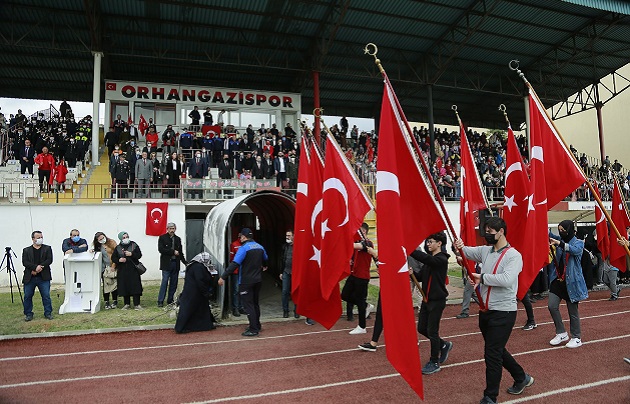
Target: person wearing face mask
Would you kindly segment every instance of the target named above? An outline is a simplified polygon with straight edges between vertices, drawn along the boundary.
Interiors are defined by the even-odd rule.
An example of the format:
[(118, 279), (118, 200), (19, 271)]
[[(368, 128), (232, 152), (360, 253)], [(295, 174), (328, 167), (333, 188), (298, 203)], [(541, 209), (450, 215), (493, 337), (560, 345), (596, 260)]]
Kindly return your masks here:
[(65, 255), (75, 253), (79, 253), (88, 251), (88, 244), (86, 240), (80, 237), (80, 232), (76, 229), (72, 229), (70, 233), (70, 237), (63, 240), (62, 245), (62, 250)]
[[(207, 174), (208, 170), (207, 164), (201, 156), (201, 152), (197, 151), (194, 156), (189, 162), (188, 170), (188, 174), (189, 178), (197, 179), (201, 179)], [(197, 195), (201, 200), (203, 197), (203, 192), (201, 188), (196, 190), (194, 189), (191, 190), (191, 198), (194, 199)]]
[[(285, 243), (282, 249), (282, 261), (283, 271), (279, 276), (282, 282), (282, 298), (283, 318), (289, 318), (289, 300), (291, 299), (292, 281), (292, 267), (293, 245), (294, 234), (292, 230), (287, 230), (285, 236)], [(294, 301), (294, 318), (300, 318), (299, 314), (297, 312), (297, 307)]]
[(52, 279), (50, 266), (53, 261), (53, 255), (52, 248), (48, 245), (43, 244), (43, 235), (41, 231), (34, 231), (31, 236), (32, 238), (32, 245), (23, 249), (22, 258), (22, 263), (25, 269), (23, 278), (24, 292), (23, 308), (26, 322), (33, 320), (33, 303), (32, 301), (36, 286), (39, 291), (42, 299), (44, 310), (44, 317), (49, 320), (53, 319), (52, 312), (53, 310), (50, 295), (50, 283)]
[(262, 162), (262, 157), (258, 156), (257, 156), (255, 160), (254, 166), (252, 168), (252, 174), (253, 178), (258, 179), (263, 179), (264, 177), (264, 170)]
[(502, 376), (502, 368), (507, 369), (514, 380), (514, 385), (507, 390), (508, 394), (518, 395), (534, 383), (534, 378), (525, 372), (521, 366), (505, 348), (516, 320), (517, 310), (517, 302), (518, 276), (522, 269), (523, 263), (521, 254), (509, 245), (506, 238), (508, 228), (504, 220), (498, 217), (491, 217), (486, 221), (485, 230), (485, 238), (488, 246), (466, 247), (461, 239), (457, 239), (454, 244), (457, 249), (462, 251), (466, 258), (481, 263), (481, 273), (473, 273), (471, 282), (475, 288), (479, 286), (485, 310), (479, 312), (479, 325), (484, 341), (484, 356), (486, 367), (486, 386), (483, 399), (479, 403), (496, 403)]
[(118, 235), (120, 243), (114, 250), (111, 261), (116, 265), (118, 280), (118, 294), (123, 297), (124, 303), (123, 310), (127, 310), (131, 308), (131, 297), (133, 297), (133, 305), (135, 310), (141, 310), (140, 300), (143, 290), (140, 275), (136, 269), (135, 264), (142, 256), (141, 250), (137, 244), (129, 239), (129, 234), (125, 231), (121, 231)]
[(285, 188), (287, 188), (283, 186), (286, 179), (287, 181), (287, 171), (288, 159), (284, 158), (284, 154), (281, 150), (278, 154), (278, 157), (273, 160), (273, 164), (274, 170), (276, 177), (276, 186)]
[[(117, 276), (116, 265), (111, 261), (112, 255), (117, 245), (116, 241), (109, 238), (102, 232), (97, 232), (94, 236), (91, 252), (101, 252), (101, 276), (103, 283), (103, 290), (104, 306), (105, 310), (117, 308), (117, 300), (118, 296), (117, 283)], [(110, 295), (111, 294), (112, 301), (110, 305)]]
[(289, 156), (287, 166), (287, 175), (289, 192), (294, 195), (297, 188), (298, 170), (298, 163), (296, 159), (295, 155), (290, 153)]
[[(548, 308), (555, 325), (556, 333), (555, 337), (548, 342), (555, 346), (568, 341), (567, 348), (577, 348), (582, 345), (581, 336), (580, 318), (578, 308), (579, 301), (588, 299), (588, 292), (582, 271), (581, 260), (584, 248), (584, 242), (576, 238), (574, 223), (569, 220), (563, 220), (558, 226), (559, 235), (549, 232), (549, 243), (557, 248), (553, 263), (553, 267), (550, 277)], [(565, 300), (569, 314), (571, 339), (567, 333), (559, 310), (560, 300)]]
[(136, 161), (135, 168), (135, 178), (138, 184), (138, 188), (137, 197), (142, 198), (148, 197), (148, 185), (152, 182), (153, 176), (153, 162), (148, 159), (147, 152), (142, 152), (141, 158)]
[(65, 143), (65, 148), (64, 157), (68, 165), (68, 168), (76, 168), (77, 157), (79, 152), (78, 148), (76, 144), (76, 140), (74, 137), (70, 137)]

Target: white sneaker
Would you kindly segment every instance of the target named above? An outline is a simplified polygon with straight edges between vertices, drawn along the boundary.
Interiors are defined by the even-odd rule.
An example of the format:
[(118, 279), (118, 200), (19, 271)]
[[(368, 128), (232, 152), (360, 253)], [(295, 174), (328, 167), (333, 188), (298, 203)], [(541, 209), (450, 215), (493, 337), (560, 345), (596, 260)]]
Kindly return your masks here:
[(365, 317), (367, 318), (370, 314), (375, 308), (375, 306), (371, 304), (368, 304), (366, 308), (366, 312)]
[(580, 338), (572, 338), (566, 345), (567, 348), (577, 348), (581, 346), (582, 344), (582, 342)]
[(353, 335), (362, 334), (366, 334), (366, 329), (359, 326), (356, 327), (356, 328), (349, 332), (349, 334)]
[(561, 334), (556, 334), (556, 336), (551, 340), (549, 342), (551, 345), (556, 346), (564, 342), (569, 340), (569, 337), (567, 333), (566, 332)]

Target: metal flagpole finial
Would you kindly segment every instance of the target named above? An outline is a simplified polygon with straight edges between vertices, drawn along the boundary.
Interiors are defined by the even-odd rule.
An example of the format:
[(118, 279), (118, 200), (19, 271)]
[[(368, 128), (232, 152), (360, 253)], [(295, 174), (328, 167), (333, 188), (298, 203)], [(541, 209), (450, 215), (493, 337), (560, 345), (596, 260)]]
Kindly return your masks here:
[(379, 60), (377, 56), (378, 51), (378, 47), (373, 43), (368, 43), (364, 48), (364, 54), (366, 54), (374, 57), (375, 61), (376, 64), (382, 74), (384, 73), (384, 70), (381, 64), (380, 58)]
[(452, 105), (451, 108), (454, 112), (457, 118), (459, 123), (461, 123), (461, 120), (458, 112), (458, 108), (457, 105)]
[(511, 60), (509, 63), (509, 68), (512, 70), (517, 72), (519, 76), (525, 83), (529, 84), (529, 83), (524, 74), (520, 69), (520, 64), (519, 60), (514, 59), (516, 60)]
[(319, 107), (314, 109), (313, 108), (313, 113), (314, 117), (322, 119), (321, 117), (324, 110), (323, 108)]
[(508, 127), (510, 124), (507, 113), (506, 107), (504, 104), (500, 104), (498, 108), (499, 111), (502, 112), (508, 124)]

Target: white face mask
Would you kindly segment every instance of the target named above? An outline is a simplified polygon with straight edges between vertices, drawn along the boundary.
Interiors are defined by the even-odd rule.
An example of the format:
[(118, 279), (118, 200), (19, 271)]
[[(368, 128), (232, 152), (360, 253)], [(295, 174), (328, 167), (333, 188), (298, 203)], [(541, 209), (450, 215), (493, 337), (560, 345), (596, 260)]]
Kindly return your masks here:
[(286, 242), (289, 244), (292, 244), (293, 242), (294, 241), (290, 238), (286, 238)]
[(107, 240), (104, 238), (105, 239), (100, 239), (97, 241), (101, 244), (105, 244)]
[(121, 240), (121, 244), (125, 245), (129, 244), (131, 240), (128, 238), (123, 239)]
[(43, 238), (38, 238), (40, 239), (36, 239), (35, 242), (36, 245), (42, 245), (43, 243)]

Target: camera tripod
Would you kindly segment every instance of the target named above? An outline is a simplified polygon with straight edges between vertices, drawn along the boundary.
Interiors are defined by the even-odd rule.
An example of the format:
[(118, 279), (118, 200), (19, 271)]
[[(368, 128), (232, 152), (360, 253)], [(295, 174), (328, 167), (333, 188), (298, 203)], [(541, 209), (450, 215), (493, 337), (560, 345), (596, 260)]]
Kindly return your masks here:
[[(11, 255), (12, 253), (15, 258), (17, 258), (16, 254), (11, 250), (11, 247), (5, 247), (5, 253), (4, 257), (0, 263), (0, 272), (6, 261), (6, 270), (9, 276), (10, 287), (11, 293), (11, 300), (14, 304), (13, 285), (13, 279), (14, 278), (22, 303), (23, 303), (23, 299), (20, 286)], [(13, 275), (12, 279), (11, 275)]]

